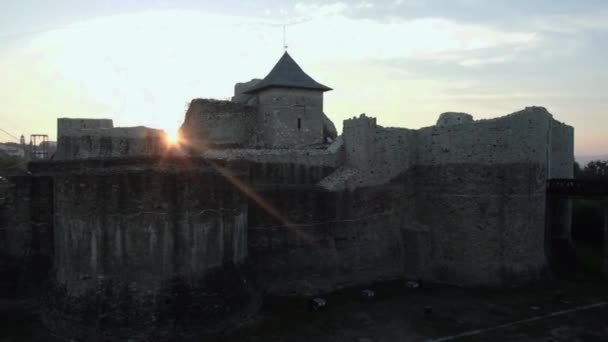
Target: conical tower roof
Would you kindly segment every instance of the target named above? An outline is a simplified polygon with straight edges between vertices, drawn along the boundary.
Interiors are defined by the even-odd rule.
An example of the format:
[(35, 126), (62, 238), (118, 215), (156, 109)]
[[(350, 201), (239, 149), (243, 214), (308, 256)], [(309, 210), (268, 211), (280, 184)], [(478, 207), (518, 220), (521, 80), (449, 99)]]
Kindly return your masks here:
[(253, 94), (270, 87), (281, 87), (294, 88), (309, 89), (323, 91), (328, 91), (332, 89), (317, 82), (305, 73), (297, 63), (292, 58), (286, 51), (277, 63), (266, 77), (252, 88), (245, 92), (247, 94)]

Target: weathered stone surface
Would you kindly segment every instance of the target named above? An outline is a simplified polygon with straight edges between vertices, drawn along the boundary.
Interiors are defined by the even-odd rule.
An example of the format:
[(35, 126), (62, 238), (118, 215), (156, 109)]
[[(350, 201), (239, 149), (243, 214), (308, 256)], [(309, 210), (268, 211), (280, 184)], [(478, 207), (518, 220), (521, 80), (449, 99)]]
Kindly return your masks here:
[(261, 81), (261, 79), (254, 78), (247, 82), (240, 82), (235, 84), (234, 89), (234, 95), (231, 100), (231, 101), (243, 104), (250, 105), (255, 105), (255, 96), (249, 94), (245, 94), (245, 92), (251, 89)]
[(414, 167), (409, 173), (413, 180), (415, 198), (412, 204), (416, 210), (410, 220), (429, 228), (429, 244), (427, 248), (424, 278), (434, 281), (454, 283), (467, 286), (511, 286), (539, 279), (546, 270), (546, 260), (544, 251), (545, 189), (544, 179), (547, 171), (542, 165), (520, 163), (496, 166), (472, 164), (456, 164)]
[[(403, 259), (404, 254), (401, 236), (399, 211), (394, 209), (400, 206), (392, 195), (394, 191), (392, 187), (339, 192), (330, 192), (313, 187), (295, 189), (279, 188), (261, 191), (260, 196), (267, 200), (274, 211), (269, 211), (252, 201), (249, 206), (249, 247), (251, 263), (255, 266), (257, 280), (267, 293), (275, 295), (308, 295), (340, 288), (368, 284), (376, 281), (401, 278), (404, 270)], [(277, 217), (273, 212), (281, 213)]]
[(465, 113), (457, 112), (447, 112), (441, 114), (437, 121), (436, 126), (449, 126), (456, 125), (473, 122), (473, 116), (469, 114)]
[(337, 137), (338, 135), (337, 130), (334, 124), (324, 112), (323, 115), (323, 131), (324, 141), (327, 142), (328, 138), (333, 142)]
[(208, 158), (217, 160), (238, 161), (247, 161), (255, 163), (282, 164), (296, 164), (304, 166), (320, 166), (335, 167), (341, 163), (340, 154), (328, 148), (329, 149), (235, 149), (217, 149), (204, 151), (198, 155), (204, 158)]
[(166, 142), (166, 135), (164, 131), (141, 126), (135, 127), (112, 127), (112, 121), (103, 119), (64, 119), (58, 119), (58, 141), (57, 150), (52, 159), (57, 160), (80, 159), (160, 155), (164, 153), (170, 148)]
[[(208, 162), (191, 163), (185, 159), (150, 159), (145, 162), (134, 163), (129, 171), (114, 168), (111, 161), (104, 168), (89, 168), (85, 175), (78, 168), (55, 174), (55, 221), (54, 238), (55, 244), (53, 285), (47, 299), (46, 323), (60, 334), (85, 338), (96, 335), (129, 334), (137, 333), (154, 334), (177, 328), (186, 331), (200, 325), (196, 330), (209, 331), (222, 327), (232, 318), (245, 312), (254, 298), (242, 268), (247, 255), (247, 208), (244, 196), (230, 181), (246, 175), (246, 168)], [(75, 331), (65, 331), (66, 327), (74, 327)]]
[(258, 142), (262, 147), (277, 148), (300, 148), (310, 145), (323, 143), (323, 93), (319, 91), (301, 89), (279, 88), (268, 88), (257, 93), (258, 119), (256, 125), (259, 132)]
[(51, 269), (53, 252), (53, 183), (51, 178), (45, 177), (16, 176), (3, 183), (0, 192), (0, 290), (0, 296), (10, 296), (20, 293), (35, 293), (45, 285), (48, 273)]
[(67, 136), (80, 135), (80, 132), (85, 129), (87, 130), (91, 130), (108, 129), (113, 128), (113, 121), (110, 119), (88, 119), (76, 118), (78, 119), (70, 118), (57, 118), (57, 137), (63, 136)]
[(180, 133), (182, 142), (188, 149), (197, 152), (203, 151), (215, 148), (238, 147), (245, 147), (251, 144), (252, 136), (254, 132), (254, 125), (256, 118), (255, 107), (229, 101), (224, 101), (205, 99), (196, 99), (191, 101), (190, 105), (186, 113), (185, 119), (180, 129)]

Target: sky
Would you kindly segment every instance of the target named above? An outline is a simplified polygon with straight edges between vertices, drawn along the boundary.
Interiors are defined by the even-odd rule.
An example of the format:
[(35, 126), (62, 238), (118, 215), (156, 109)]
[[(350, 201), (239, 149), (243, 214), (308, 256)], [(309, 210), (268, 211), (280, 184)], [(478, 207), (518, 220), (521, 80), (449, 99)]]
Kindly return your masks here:
[[(335, 90), (325, 93), (325, 112), (341, 131), (343, 120), (364, 113), (376, 117), (381, 126), (416, 128), (433, 125), (441, 112), (456, 111), (471, 113), (476, 119), (497, 117), (534, 105), (546, 107), (556, 119), (575, 126), (575, 155), (596, 155), (608, 153), (608, 0), (436, 0), (296, 1), (278, 0), (244, 1), (228, 0), (218, 1), (190, 0), (156, 1), (111, 0), (93, 2), (69, 0), (21, 0), (0, 2), (0, 127), (13, 135), (46, 134), (55, 140), (57, 117), (111, 118), (116, 126), (145, 126), (175, 131), (182, 122), (188, 102), (194, 97), (230, 99), (235, 83), (265, 76), (283, 53), (283, 24), (286, 28), (287, 51), (311, 77)], [(10, 136), (0, 132), (0, 141), (11, 140)]]

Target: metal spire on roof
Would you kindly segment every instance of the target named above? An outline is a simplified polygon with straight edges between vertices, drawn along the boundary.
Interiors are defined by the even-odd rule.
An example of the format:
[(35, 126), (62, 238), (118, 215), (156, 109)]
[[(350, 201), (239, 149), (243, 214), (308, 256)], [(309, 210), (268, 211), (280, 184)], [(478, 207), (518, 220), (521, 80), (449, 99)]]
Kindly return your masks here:
[(288, 25), (284, 24), (283, 27), (283, 46), (285, 51), (287, 51), (288, 47), (287, 43), (286, 42), (286, 26)]

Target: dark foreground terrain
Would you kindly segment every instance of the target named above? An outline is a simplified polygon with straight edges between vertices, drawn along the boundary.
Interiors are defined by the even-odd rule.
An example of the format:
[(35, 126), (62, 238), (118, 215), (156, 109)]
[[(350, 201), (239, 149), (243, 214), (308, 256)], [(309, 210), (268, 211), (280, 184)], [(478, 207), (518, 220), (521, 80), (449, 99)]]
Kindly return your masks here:
[[(216, 341), (423, 341), (608, 341), (608, 284), (597, 280), (578, 280), (510, 290), (477, 290), (435, 286), (424, 286), (420, 289), (407, 289), (402, 282), (384, 283), (369, 288), (375, 291), (375, 297), (368, 300), (360, 298), (360, 289), (351, 289), (325, 296), (328, 304), (326, 310), (315, 312), (309, 311), (307, 299), (297, 298), (267, 299), (261, 314), (245, 323), (233, 334), (212, 339)], [(30, 300), (1, 300), (0, 305), (0, 341), (47, 341), (53, 339), (38, 320), (36, 303)]]

